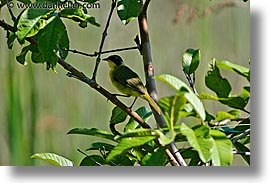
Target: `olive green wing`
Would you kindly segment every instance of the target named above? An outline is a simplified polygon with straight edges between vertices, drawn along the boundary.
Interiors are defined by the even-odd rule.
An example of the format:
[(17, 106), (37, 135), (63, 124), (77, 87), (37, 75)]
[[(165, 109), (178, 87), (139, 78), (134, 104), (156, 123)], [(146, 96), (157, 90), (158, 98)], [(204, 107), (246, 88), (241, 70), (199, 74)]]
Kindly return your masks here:
[(143, 84), (141, 80), (137, 74), (128, 67), (123, 65), (121, 65), (113, 71), (113, 76), (116, 81), (120, 83), (126, 87), (128, 87), (140, 93), (140, 94), (144, 94), (146, 93), (146, 89)]

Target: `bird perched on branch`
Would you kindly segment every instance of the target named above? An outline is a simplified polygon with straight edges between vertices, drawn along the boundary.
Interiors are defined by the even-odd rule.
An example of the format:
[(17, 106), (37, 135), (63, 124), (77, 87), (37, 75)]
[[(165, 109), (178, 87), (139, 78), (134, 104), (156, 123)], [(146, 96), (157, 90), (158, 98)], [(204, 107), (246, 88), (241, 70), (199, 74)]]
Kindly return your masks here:
[(161, 110), (159, 107), (152, 98), (151, 98), (141, 80), (137, 74), (132, 70), (129, 67), (125, 66), (121, 57), (117, 55), (112, 55), (107, 58), (102, 59), (108, 62), (110, 69), (109, 75), (113, 85), (122, 93), (126, 95), (127, 96), (131, 96), (143, 98), (145, 100), (151, 105), (158, 114), (162, 114)]

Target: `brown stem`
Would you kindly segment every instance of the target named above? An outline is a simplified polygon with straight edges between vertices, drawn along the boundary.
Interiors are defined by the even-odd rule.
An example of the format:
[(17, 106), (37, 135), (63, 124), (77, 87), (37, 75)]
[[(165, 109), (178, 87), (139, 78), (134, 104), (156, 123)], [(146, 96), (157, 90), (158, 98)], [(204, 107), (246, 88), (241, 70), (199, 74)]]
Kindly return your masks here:
[[(158, 97), (156, 88), (156, 84), (154, 78), (154, 72), (152, 59), (151, 52), (151, 48), (148, 29), (147, 15), (147, 11), (150, 1), (151, 0), (146, 0), (143, 5), (142, 5), (140, 14), (138, 18), (139, 27), (140, 31), (141, 43), (141, 49), (143, 58), (144, 68), (146, 79), (146, 87), (150, 95), (154, 100), (158, 100)], [(178, 150), (174, 142), (173, 141), (170, 145), (169, 143), (169, 148), (172, 153), (174, 159), (176, 159), (177, 163), (173, 162), (175, 166), (181, 165), (179, 166), (187, 166), (186, 162), (184, 160)], [(158, 114), (151, 106), (156, 121), (159, 126), (162, 127), (167, 127), (166, 122), (162, 114)], [(170, 158), (171, 160), (171, 154), (166, 153)], [(143, 3), (142, 0), (141, 3)]]

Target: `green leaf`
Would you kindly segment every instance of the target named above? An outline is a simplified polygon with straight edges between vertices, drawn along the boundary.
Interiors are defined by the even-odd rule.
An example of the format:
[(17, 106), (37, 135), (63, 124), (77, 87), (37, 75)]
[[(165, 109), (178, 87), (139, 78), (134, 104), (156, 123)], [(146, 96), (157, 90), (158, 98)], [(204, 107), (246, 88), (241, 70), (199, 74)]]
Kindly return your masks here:
[(96, 142), (96, 143), (91, 144), (90, 148), (86, 149), (86, 151), (91, 150), (98, 150), (111, 151), (114, 147), (115, 146), (107, 143), (100, 142)]
[(141, 1), (139, 0), (118, 0), (117, 7), (117, 12), (119, 17), (123, 24), (127, 24), (131, 21), (139, 16), (140, 10)]
[(206, 163), (207, 162), (210, 160), (211, 154), (212, 142), (209, 134), (210, 128), (206, 126), (202, 125), (201, 125), (194, 127), (194, 129), (189, 128), (186, 124), (182, 123), (180, 129), (181, 134), (186, 136), (187, 139), (189, 144), (196, 150), (198, 151), (199, 155), (201, 160)]
[(210, 132), (211, 138), (212, 136), (211, 140), (213, 144), (213, 146), (211, 150), (211, 156), (212, 162), (214, 166), (228, 166), (232, 163), (233, 159), (233, 151), (232, 144), (229, 138), (228, 140), (226, 136), (224, 133), (217, 130), (211, 130)]
[(235, 64), (229, 61), (216, 61), (216, 66), (219, 68), (225, 69), (238, 74), (245, 77), (249, 80), (249, 68), (247, 68), (237, 64)]
[(168, 161), (167, 156), (165, 152), (165, 147), (161, 147), (159, 148), (155, 151), (152, 153), (147, 153), (143, 159), (142, 160), (140, 164), (142, 165), (140, 166), (164, 166), (166, 165)]
[(132, 130), (126, 133), (122, 134), (118, 137), (117, 138), (118, 140), (123, 138), (132, 137), (140, 137), (153, 136), (158, 137), (159, 135), (159, 130), (148, 129), (138, 128), (139, 129)]
[(60, 16), (62, 17), (70, 19), (74, 21), (75, 22), (80, 22), (79, 25), (79, 26), (83, 28), (87, 27), (87, 23), (89, 23), (95, 26), (99, 27), (101, 25), (96, 22), (95, 18), (85, 13), (83, 9), (81, 8), (66, 8), (62, 10), (61, 9)]
[(61, 58), (65, 59), (68, 53), (68, 52), (64, 50), (64, 48), (68, 49), (69, 47), (69, 41), (66, 28), (62, 21), (61, 21), (59, 17), (53, 17), (51, 22), (42, 29), (38, 38), (38, 47), (44, 59), (50, 63), (52, 69), (55, 70), (56, 65), (58, 61), (58, 54)]
[(176, 136), (176, 133), (173, 131), (169, 131), (165, 134), (164, 135), (161, 131), (157, 130), (156, 131), (156, 132), (159, 136), (160, 143), (163, 145), (167, 145), (173, 142)]
[(224, 98), (221, 98), (216, 95), (212, 95), (204, 93), (201, 93), (199, 97), (200, 99), (215, 100), (221, 102), (221, 103), (233, 108), (238, 109), (244, 110), (245, 107), (248, 103), (250, 96), (244, 93), (243, 93), (239, 95), (232, 96)]
[(108, 155), (106, 159), (108, 161), (110, 161), (115, 157), (122, 154), (123, 153), (128, 150), (132, 148), (137, 147), (143, 145), (148, 142), (153, 140), (157, 137), (153, 136), (144, 136), (142, 137), (134, 137), (122, 138), (119, 143)]
[[(218, 111), (220, 112), (217, 112), (215, 120), (217, 121), (221, 121), (225, 119), (235, 119), (239, 117), (239, 113), (240, 112), (236, 111), (232, 114), (233, 113), (222, 111)], [(236, 112), (238, 113), (235, 113)]]
[(125, 121), (126, 117), (127, 117), (127, 113), (122, 110), (122, 109), (117, 106), (112, 110), (112, 113), (110, 121), (111, 124), (117, 124), (122, 122)]
[[(147, 110), (147, 108), (143, 106), (143, 107), (140, 108), (135, 111), (142, 119), (146, 122), (148, 118), (152, 115), (152, 112)], [(135, 129), (140, 125), (132, 118), (131, 117), (126, 125), (125, 124), (124, 132), (128, 132), (133, 130)]]
[(191, 49), (187, 49), (185, 53), (183, 55), (182, 60), (182, 64), (184, 73), (189, 75), (193, 73), (194, 73), (198, 66), (200, 61), (200, 52), (199, 48), (198, 50)]
[(75, 128), (71, 130), (66, 134), (78, 134), (87, 135), (99, 137), (111, 140), (114, 140), (114, 136), (110, 133), (106, 131), (101, 130), (94, 128), (86, 129), (88, 128)]
[(209, 71), (208, 71), (206, 76), (205, 77), (205, 82), (206, 86), (217, 94), (217, 96), (223, 98), (228, 97), (232, 89), (230, 84), (227, 79), (223, 78), (222, 77), (218, 68), (216, 67), (216, 63), (215, 59), (213, 59), (209, 66)]
[(69, 160), (59, 155), (52, 153), (37, 153), (33, 155), (32, 154), (31, 158), (40, 159), (52, 164), (52, 165), (59, 166), (73, 166), (73, 165), (72, 161)]
[(92, 156), (87, 156), (81, 161), (80, 166), (102, 166), (102, 165), (106, 164), (104, 158), (98, 155), (90, 155)]
[(177, 93), (180, 93), (174, 96), (162, 98), (158, 101), (158, 103), (165, 115), (167, 115), (167, 118), (169, 118), (169, 129), (173, 128), (173, 126), (177, 123), (181, 116), (180, 115), (180, 111), (184, 110), (186, 102), (186, 100), (184, 96), (179, 92)]
[[(52, 9), (44, 8), (26, 8), (19, 18), (17, 25), (17, 29), (16, 34), (20, 43), (22, 41), (27, 37), (28, 37), (31, 32), (33, 36), (33, 32), (32, 31), (34, 27), (37, 27), (37, 25), (36, 25), (43, 16), (53, 11)], [(36, 3), (40, 3), (42, 2), (38, 2)]]
[(177, 91), (181, 91), (187, 100), (193, 107), (196, 112), (202, 120), (206, 120), (205, 119), (206, 116), (204, 107), (201, 101), (185, 83), (179, 79), (171, 75), (167, 74), (163, 74), (163, 75), (156, 76), (155, 78), (164, 82)]
[(244, 110), (244, 109), (248, 103), (249, 99), (249, 96), (248, 96), (244, 94), (240, 94), (240, 95), (230, 97), (224, 100), (225, 99), (218, 100), (222, 103), (228, 106), (233, 108), (238, 109)]

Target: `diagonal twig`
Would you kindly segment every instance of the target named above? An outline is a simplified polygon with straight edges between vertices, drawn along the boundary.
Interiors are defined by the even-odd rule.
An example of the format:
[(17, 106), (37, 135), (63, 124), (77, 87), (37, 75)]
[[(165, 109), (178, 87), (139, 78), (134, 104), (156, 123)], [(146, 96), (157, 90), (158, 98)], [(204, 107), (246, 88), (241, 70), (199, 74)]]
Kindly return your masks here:
[(104, 43), (107, 35), (107, 31), (109, 27), (111, 18), (114, 10), (116, 6), (117, 0), (112, 0), (111, 8), (109, 14), (106, 24), (105, 28), (102, 34), (102, 37), (101, 42), (99, 48), (98, 55), (96, 59), (96, 63), (93, 73), (92, 78), (95, 82), (96, 81), (96, 77), (98, 68), (101, 60), (100, 56), (101, 56)]

